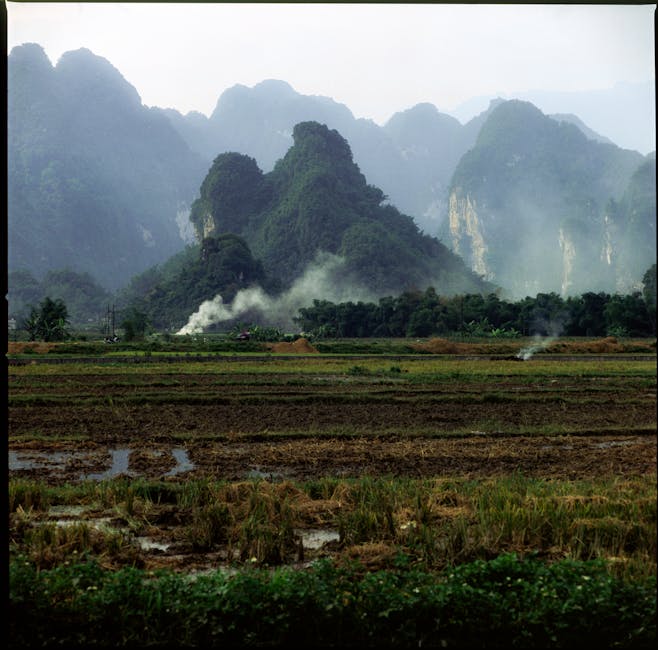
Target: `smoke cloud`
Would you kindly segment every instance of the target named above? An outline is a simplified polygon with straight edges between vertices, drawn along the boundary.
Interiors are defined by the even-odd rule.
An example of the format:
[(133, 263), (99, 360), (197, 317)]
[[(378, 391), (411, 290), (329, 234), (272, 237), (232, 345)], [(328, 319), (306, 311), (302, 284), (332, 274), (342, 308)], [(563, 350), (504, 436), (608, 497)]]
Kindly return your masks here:
[(564, 328), (565, 317), (550, 321), (541, 320), (536, 322), (536, 328), (548, 332), (548, 336), (544, 336), (536, 334), (533, 339), (533, 343), (520, 350), (517, 354), (517, 358), (521, 359), (525, 361), (529, 359), (538, 352), (545, 349), (560, 336)]
[(372, 294), (362, 287), (347, 285), (337, 281), (338, 273), (345, 263), (344, 258), (327, 253), (320, 253), (290, 289), (278, 296), (270, 296), (259, 286), (240, 290), (230, 304), (225, 304), (221, 295), (216, 295), (212, 300), (204, 301), (195, 313), (190, 316), (186, 325), (177, 332), (178, 335), (195, 334), (202, 333), (207, 326), (236, 319), (251, 311), (257, 310), (267, 315), (268, 323), (287, 328), (294, 326), (293, 319), (300, 308), (312, 305), (313, 299), (328, 300), (332, 302), (363, 301), (373, 300)]

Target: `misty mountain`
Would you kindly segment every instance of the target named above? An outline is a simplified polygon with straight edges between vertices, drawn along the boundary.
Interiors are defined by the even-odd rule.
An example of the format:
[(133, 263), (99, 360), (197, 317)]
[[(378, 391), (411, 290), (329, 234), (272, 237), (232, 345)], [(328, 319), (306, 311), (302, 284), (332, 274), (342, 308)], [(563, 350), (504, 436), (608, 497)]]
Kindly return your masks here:
[[(371, 183), (382, 189), (392, 204), (412, 217), (422, 231), (436, 236), (448, 210), (448, 198), (451, 179), (459, 160), (474, 145), (480, 129), (490, 113), (503, 99), (492, 99), (487, 107), (463, 124), (453, 117), (441, 112), (432, 104), (422, 103), (395, 114), (382, 128), (370, 120), (355, 119), (349, 108), (326, 97), (300, 95), (285, 81), (267, 80), (249, 88), (240, 84), (226, 90), (219, 97), (215, 110), (208, 119), (195, 111), (184, 116), (169, 108), (163, 112), (192, 149), (202, 155), (210, 163), (218, 153), (234, 151), (253, 157), (264, 172), (270, 171), (292, 144), (292, 130), (295, 124), (304, 121), (316, 121), (338, 131), (349, 142), (355, 161)], [(563, 113), (553, 116), (556, 120), (574, 123), (589, 139), (605, 141), (604, 137), (593, 131), (575, 115)]]
[(13, 48), (8, 58), (8, 265), (10, 270), (27, 270), (39, 276), (52, 269), (65, 268), (89, 273), (103, 286), (111, 290), (126, 283), (132, 275), (164, 260), (183, 248), (190, 229), (186, 213), (207, 167), (202, 157), (192, 151), (161, 112), (144, 107), (135, 88), (106, 60), (85, 49), (64, 53), (54, 68), (39, 45), (27, 44)]
[(385, 196), (380, 189), (368, 183), (353, 159), (349, 144), (338, 132), (316, 122), (302, 122), (293, 128), (293, 145), (270, 173), (263, 173), (254, 159), (243, 154), (227, 153), (218, 155), (202, 184), (199, 197), (193, 204), (190, 217), (200, 239), (228, 232), (244, 237), (255, 257), (262, 261), (266, 273), (288, 287), (322, 251), (346, 258), (343, 281), (364, 286), (376, 294), (394, 293), (412, 287), (435, 286), (438, 292), (481, 291), (488, 287), (437, 239), (420, 233), (412, 218), (399, 212), (394, 206), (384, 204)]
[(641, 289), (642, 274), (655, 260), (655, 176), (649, 173), (656, 160), (611, 144), (588, 139), (578, 127), (566, 121), (553, 119), (528, 102), (511, 100), (498, 104), (490, 113), (479, 133), (475, 146), (462, 157), (451, 181), (448, 216), (439, 234), (477, 273), (503, 287), (515, 298), (553, 291), (564, 295), (612, 288), (624, 292)]
[(384, 128), (369, 120), (356, 119), (348, 108), (327, 97), (301, 95), (284, 81), (266, 80), (250, 88), (238, 84), (222, 93), (211, 116), (207, 118), (198, 113), (181, 114), (169, 108), (163, 112), (190, 147), (211, 162), (219, 152), (239, 152), (254, 158), (263, 171), (268, 173), (293, 144), (292, 136), (293, 126), (304, 121), (316, 121), (336, 130), (349, 142), (355, 161), (371, 183), (383, 189), (392, 204), (413, 217), (417, 225), (428, 234), (436, 234), (440, 209), (444, 206), (449, 180), (460, 157), (473, 144), (482, 120), (474, 119), (472, 125), (463, 126), (453, 118), (443, 115), (432, 104), (422, 104), (394, 116)]
[(436, 239), (420, 232), (412, 218), (385, 204), (383, 191), (368, 183), (353, 159), (348, 143), (337, 131), (315, 122), (303, 122), (293, 127), (293, 145), (268, 173), (262, 172), (254, 158), (233, 152), (219, 154), (202, 183), (189, 215), (200, 243), (171, 258), (167, 263), (136, 276), (121, 296), (120, 303), (142, 310), (156, 326), (178, 329), (184, 325), (194, 310), (230, 313), (247, 319), (252, 309), (266, 309), (268, 318), (290, 325), (298, 308), (310, 305), (313, 299), (359, 300), (400, 293), (405, 290), (433, 287), (442, 294), (493, 292), (494, 288), (469, 270), (461, 260)]
[[(576, 108), (527, 122), (523, 114), (499, 130), (489, 118), (506, 101), (497, 98), (464, 125), (427, 102), (396, 114), (382, 128), (370, 120), (356, 119), (347, 107), (326, 97), (300, 95), (285, 81), (267, 80), (251, 88), (239, 85), (222, 92), (211, 116), (143, 106), (137, 92), (108, 61), (84, 49), (65, 53), (54, 67), (38, 44), (28, 44), (14, 48), (8, 58), (8, 270), (26, 270), (38, 277), (55, 268), (89, 273), (107, 290), (125, 285), (131, 277), (167, 260), (194, 239), (194, 229), (188, 217), (189, 209), (209, 168), (220, 153), (238, 153), (253, 159), (269, 198), (277, 196), (269, 176), (295, 146), (294, 125), (313, 120), (341, 134), (347, 142), (357, 168), (384, 195), (377, 207), (393, 207), (411, 217), (422, 233), (437, 235), (467, 259), (472, 268), (501, 284), (509, 277), (517, 284), (526, 267), (519, 264), (510, 276), (500, 272), (505, 251), (517, 246), (532, 219), (527, 215), (550, 210), (549, 223), (564, 220), (581, 226), (580, 251), (588, 247), (610, 262), (598, 268), (581, 253), (584, 268), (574, 267), (567, 257), (547, 267), (540, 281), (528, 281), (529, 291), (579, 287), (591, 279), (608, 291), (637, 285), (637, 264), (644, 263), (645, 253), (634, 256), (631, 252), (647, 222), (647, 199), (637, 208), (639, 197), (652, 194), (645, 175), (630, 181), (645, 158), (635, 152), (620, 150), (587, 125)], [(489, 210), (498, 221), (487, 229), (488, 262), (482, 266), (450, 230), (458, 186), (474, 201), (484, 190), (472, 179), (464, 181), (481, 164), (480, 175), (501, 180), (500, 191), (510, 190), (509, 204), (503, 208), (479, 203), (475, 215)], [(276, 257), (252, 219), (266, 209), (259, 196), (242, 196), (247, 213), (235, 217), (255, 257), (262, 255), (270, 273)], [(515, 162), (490, 153), (498, 147), (511, 155), (525, 156), (513, 182), (494, 167)], [(523, 130), (529, 152), (511, 153), (516, 128)], [(285, 283), (295, 276), (284, 256), (280, 280)], [(295, 259), (308, 259), (311, 255), (282, 247)], [(312, 233), (298, 241), (314, 249)], [(529, 253), (525, 258), (531, 274), (537, 266)], [(335, 233), (321, 234), (336, 249)], [(535, 231), (555, 239), (553, 228)], [(570, 238), (561, 240), (568, 252), (574, 244)], [(592, 210), (575, 209), (582, 199)], [(253, 165), (243, 181), (249, 185)], [(378, 242), (382, 237), (366, 229)], [(563, 138), (569, 146), (560, 151)], [(517, 203), (528, 205), (526, 213)]]
[[(515, 93), (504, 99), (518, 99), (532, 103), (546, 114), (575, 114), (592, 130), (623, 148), (639, 151), (644, 154), (654, 151), (656, 146), (655, 80), (638, 83), (618, 83), (613, 88), (582, 91), (555, 91), (537, 90)], [(464, 123), (481, 113), (495, 96), (473, 97), (448, 113)]]
[(559, 122), (566, 122), (575, 125), (588, 139), (609, 144), (614, 144), (610, 139), (605, 137), (589, 128), (579, 117), (573, 114), (559, 113), (555, 113), (548, 116)]

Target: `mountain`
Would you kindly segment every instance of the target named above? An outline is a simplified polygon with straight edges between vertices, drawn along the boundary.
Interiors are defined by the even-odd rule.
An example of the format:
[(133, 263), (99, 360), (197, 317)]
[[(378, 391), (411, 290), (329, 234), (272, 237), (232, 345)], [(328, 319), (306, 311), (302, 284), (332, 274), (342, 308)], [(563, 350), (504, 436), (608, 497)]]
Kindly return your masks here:
[(478, 136), (474, 147), (461, 158), (451, 182), (448, 214), (440, 235), (477, 273), (503, 287), (515, 298), (553, 291), (564, 295), (615, 288), (621, 291), (630, 291), (641, 287), (642, 274), (655, 260), (655, 179), (649, 172), (652, 163), (639, 153), (589, 139), (575, 125), (550, 118), (529, 102), (511, 100), (500, 103), (491, 111)]
[[(506, 99), (517, 99), (532, 103), (546, 114), (560, 114), (569, 113), (577, 115), (591, 129), (614, 142), (618, 146), (647, 154), (656, 149), (655, 80), (645, 82), (633, 83), (618, 83), (612, 88), (582, 91), (556, 91), (536, 90), (514, 93), (508, 96), (500, 95)], [(470, 99), (448, 113), (464, 123), (485, 110), (489, 103), (496, 96), (483, 96)]]
[[(441, 112), (432, 104), (422, 103), (393, 115), (382, 128), (370, 120), (356, 119), (347, 107), (326, 97), (300, 95), (285, 81), (269, 79), (257, 84), (252, 89), (239, 84), (223, 91), (210, 118), (194, 112), (183, 115), (171, 109), (162, 111), (190, 147), (210, 163), (218, 153), (237, 152), (253, 157), (262, 171), (269, 172), (292, 144), (292, 130), (295, 124), (304, 121), (316, 121), (338, 131), (349, 142), (355, 161), (371, 183), (382, 189), (390, 202), (404, 213), (410, 215), (421, 230), (431, 235), (437, 235), (448, 208), (448, 192), (452, 176), (461, 157), (474, 145), (480, 129), (495, 106), (504, 101), (500, 98), (494, 99), (478, 114), (463, 124), (453, 117)], [(556, 120), (574, 123), (589, 139), (606, 140), (574, 115), (564, 113), (553, 116)]]
[(181, 114), (170, 109), (163, 112), (190, 147), (210, 162), (221, 152), (238, 152), (254, 158), (263, 171), (269, 172), (291, 146), (293, 126), (304, 121), (316, 121), (338, 131), (349, 143), (356, 162), (371, 183), (383, 189), (391, 203), (412, 217), (422, 231), (436, 235), (439, 213), (446, 203), (446, 192), (452, 172), (461, 155), (474, 143), (481, 120), (474, 119), (472, 125), (462, 125), (453, 118), (442, 114), (431, 104), (422, 104), (395, 115), (383, 128), (367, 119), (356, 119), (347, 107), (326, 97), (301, 95), (284, 81), (266, 80), (250, 88), (238, 84), (222, 93), (211, 116), (206, 118), (198, 113)]
[(126, 283), (132, 275), (164, 260), (184, 247), (187, 211), (207, 167), (202, 157), (192, 151), (162, 113), (144, 107), (135, 88), (106, 60), (85, 49), (64, 53), (54, 68), (42, 48), (34, 43), (13, 48), (8, 58), (8, 270), (27, 270), (39, 276), (58, 267), (89, 273), (104, 287), (112, 290)]
[(480, 115), (464, 126), (454, 118), (439, 112), (433, 104), (421, 103), (407, 110), (394, 114), (383, 128), (402, 156), (400, 169), (391, 184), (394, 196), (403, 196), (410, 213), (416, 215), (416, 222), (427, 232), (436, 235), (440, 220), (447, 207), (447, 192), (453, 172), (463, 154), (473, 146), (484, 118)]
[[(631, 180), (645, 158), (637, 152), (621, 150), (585, 123), (577, 109), (544, 116), (536, 107), (505, 121), (493, 115), (510, 103), (498, 97), (465, 124), (424, 102), (395, 115), (383, 126), (353, 116), (349, 108), (326, 97), (301, 95), (284, 81), (266, 80), (251, 88), (239, 84), (222, 92), (211, 116), (143, 106), (138, 93), (109, 62), (84, 49), (65, 53), (54, 68), (39, 45), (29, 44), (14, 48), (8, 58), (8, 271), (25, 270), (39, 279), (54, 268), (89, 274), (107, 290), (123, 286), (135, 275), (163, 263), (192, 241), (202, 222), (188, 219), (190, 207), (209, 168), (221, 154), (251, 157), (253, 164), (226, 157), (220, 162), (231, 177), (233, 163), (247, 174), (228, 183), (239, 195), (243, 186), (266, 194), (242, 195), (230, 232), (243, 233), (246, 244), (284, 284), (292, 279), (310, 255), (283, 247), (281, 274), (273, 268), (276, 256), (253, 217), (270, 209), (259, 201), (275, 201), (285, 183), (277, 166), (297, 148), (293, 133), (296, 125), (311, 121), (323, 124), (346, 140), (354, 165), (382, 195), (376, 208), (389, 208), (388, 217), (357, 229), (338, 247), (336, 232), (324, 232), (322, 219), (317, 217), (320, 236), (334, 250), (351, 245), (366, 251), (365, 232), (387, 250), (382, 228), (399, 227), (393, 212), (409, 216), (421, 233), (437, 236), (467, 258), (472, 268), (501, 285), (510, 280), (510, 291), (573, 290), (590, 281), (606, 290), (637, 286), (637, 266), (647, 257), (629, 252), (647, 233), (647, 198), (655, 189), (642, 174)], [(525, 230), (564, 247), (565, 255), (550, 263), (540, 278), (519, 286), (525, 267), (519, 264), (511, 274), (504, 271), (508, 249), (521, 246), (532, 249)], [(481, 202), (467, 220), (462, 205), (466, 199)], [(577, 239), (583, 267), (570, 260)], [(313, 231), (297, 242), (313, 249)], [(450, 222), (462, 219), (462, 235), (451, 231)], [(532, 273), (538, 266), (529, 252), (524, 259)], [(320, 203), (326, 199), (321, 180), (316, 188)], [(501, 205), (486, 204), (492, 193)], [(486, 189), (478, 179), (478, 175), (490, 179)], [(300, 204), (312, 203), (306, 190)], [(271, 227), (279, 237), (283, 222)], [(519, 152), (513, 150), (517, 137), (520, 130)], [(294, 224), (298, 218), (281, 208)], [(596, 253), (605, 264), (591, 262)], [(390, 285), (405, 284), (399, 276)], [(476, 250), (489, 246), (487, 255)]]
[(656, 263), (656, 158), (654, 152), (646, 157), (631, 177), (619, 201), (610, 200), (604, 212), (604, 242), (602, 259), (605, 263), (604, 269), (608, 270), (614, 279), (614, 288), (619, 293), (642, 289), (642, 279), (649, 266)]
[(413, 287), (423, 288), (432, 285), (441, 293), (468, 291), (478, 292), (492, 288), (468, 270), (463, 263), (436, 239), (421, 233), (411, 218), (390, 205), (384, 205), (384, 194), (380, 189), (368, 183), (353, 159), (349, 144), (338, 132), (316, 122), (301, 122), (293, 128), (293, 145), (270, 173), (263, 173), (253, 158), (238, 153), (225, 153), (217, 157), (202, 184), (199, 197), (193, 204), (190, 217), (200, 239), (228, 232), (244, 237), (255, 257), (262, 261), (266, 274), (279, 279), (283, 287), (289, 287), (321, 251), (346, 258), (343, 281), (361, 285), (380, 295)]
[(559, 122), (566, 122), (575, 125), (588, 139), (609, 144), (614, 144), (610, 139), (605, 137), (589, 128), (579, 117), (573, 114), (559, 113), (555, 113), (548, 116)]
[(475, 275), (460, 259), (436, 239), (421, 233), (411, 218), (384, 202), (384, 192), (368, 183), (354, 162), (348, 142), (336, 131), (316, 122), (301, 122), (293, 128), (293, 144), (270, 172), (263, 173), (254, 158), (234, 152), (218, 154), (202, 184), (189, 214), (199, 241), (163, 264), (136, 276), (119, 296), (119, 306), (141, 310), (158, 327), (177, 330), (186, 324), (197, 332), (213, 323), (257, 318), (258, 311), (279, 325), (294, 326), (292, 318), (300, 307), (310, 306), (313, 300), (370, 300), (411, 290), (433, 287), (442, 295), (461, 293), (489, 293), (496, 288)]

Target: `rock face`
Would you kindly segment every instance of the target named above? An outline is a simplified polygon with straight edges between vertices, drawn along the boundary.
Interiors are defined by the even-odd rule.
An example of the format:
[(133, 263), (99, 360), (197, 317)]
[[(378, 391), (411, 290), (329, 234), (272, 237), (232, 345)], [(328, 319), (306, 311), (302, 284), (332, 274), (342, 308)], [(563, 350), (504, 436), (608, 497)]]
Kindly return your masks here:
[(586, 138), (580, 129), (566, 122), (553, 120), (527, 102), (509, 101), (498, 105), (491, 113), (482, 128), (474, 147), (462, 157), (453, 177), (446, 219), (440, 234), (474, 271), (501, 286), (515, 299), (541, 292), (554, 292), (566, 295), (598, 290), (628, 292), (641, 289), (642, 275), (656, 259), (655, 154), (646, 156)]
[(467, 196), (459, 198), (456, 192), (450, 195), (448, 220), (449, 218), (449, 230), (454, 252), (468, 261), (475, 272), (488, 279), (493, 279), (494, 275), (487, 266), (487, 249), (478, 215), (476, 203)]

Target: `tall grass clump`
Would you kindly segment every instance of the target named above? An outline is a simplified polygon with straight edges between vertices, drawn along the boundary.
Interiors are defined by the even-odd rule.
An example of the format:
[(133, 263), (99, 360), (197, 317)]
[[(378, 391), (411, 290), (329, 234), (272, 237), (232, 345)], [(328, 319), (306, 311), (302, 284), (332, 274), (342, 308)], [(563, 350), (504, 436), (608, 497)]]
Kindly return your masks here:
[(52, 490), (43, 482), (21, 479), (9, 481), (8, 492), (9, 512), (11, 513), (20, 508), (25, 511), (32, 510), (44, 510), (48, 508), (52, 499)]
[(294, 516), (289, 497), (285, 494), (277, 494), (272, 490), (261, 490), (261, 482), (250, 483), (250, 489), (244, 509), (239, 518), (239, 556), (242, 561), (248, 560), (262, 564), (278, 565), (286, 561), (297, 549), (294, 531)]

